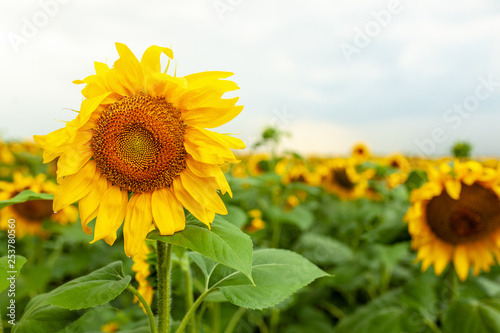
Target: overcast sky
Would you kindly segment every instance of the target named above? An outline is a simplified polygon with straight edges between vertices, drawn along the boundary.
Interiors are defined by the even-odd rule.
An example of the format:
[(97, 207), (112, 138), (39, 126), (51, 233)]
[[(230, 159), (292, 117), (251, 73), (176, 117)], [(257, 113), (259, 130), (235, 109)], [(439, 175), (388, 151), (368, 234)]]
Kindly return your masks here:
[(1, 134), (6, 139), (30, 138), (34, 134), (45, 134), (63, 126), (55, 120), (70, 120), (76, 115), (68, 109), (80, 109), (82, 87), (70, 82), (93, 74), (93, 61), (101, 61), (112, 65), (117, 58), (114, 42), (126, 43), (138, 57), (151, 45), (172, 46), (177, 64), (177, 76), (207, 70), (234, 71), (233, 79), (240, 87), (240, 104), (246, 106), (238, 118), (217, 130), (237, 134), (250, 145), (264, 126), (274, 125), (293, 134), (284, 145), (308, 153), (347, 153), (355, 142), (364, 141), (377, 153), (401, 152), (427, 154), (446, 154), (455, 140), (470, 140), (477, 155), (500, 155), (500, 2), (496, 0), (440, 0), (342, 1), (186, 0), (182, 1), (54, 0), (1, 0), (0, 5), (0, 90)]

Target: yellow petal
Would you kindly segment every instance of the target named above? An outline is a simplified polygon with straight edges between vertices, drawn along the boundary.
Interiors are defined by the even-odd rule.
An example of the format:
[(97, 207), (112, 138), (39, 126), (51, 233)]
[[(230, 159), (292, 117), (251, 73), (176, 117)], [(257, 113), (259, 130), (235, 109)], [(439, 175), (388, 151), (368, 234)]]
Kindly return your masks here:
[(461, 281), (465, 281), (467, 278), (469, 271), (469, 262), (468, 255), (466, 249), (466, 247), (462, 245), (458, 245), (454, 250), (453, 256), (453, 260), (454, 266), (458, 276)]
[(448, 244), (438, 241), (436, 241), (434, 247), (434, 251), (433, 255), (435, 256), (434, 267), (435, 273), (436, 275), (440, 275), (451, 260), (452, 253), (453, 251), (453, 247)]
[(173, 59), (173, 53), (171, 49), (154, 45), (148, 48), (144, 53), (141, 59), (141, 65), (145, 73), (154, 72), (161, 72), (160, 56), (162, 52), (167, 55), (171, 59)]
[(105, 176), (101, 175), (97, 182), (96, 186), (84, 197), (79, 201), (79, 209), (82, 228), (85, 233), (89, 235), (92, 233), (92, 229), (87, 226), (89, 222), (97, 216), (98, 209), (102, 198), (108, 187), (108, 182)]
[(207, 209), (223, 215), (227, 214), (227, 210), (223, 202), (215, 190), (216, 186), (216, 182), (211, 179), (213, 178), (201, 178), (195, 175), (187, 169), (180, 173), (180, 177), (182, 185), (190, 194), (195, 200)]
[(142, 193), (135, 193), (130, 200), (127, 206), (124, 228), (123, 227), (125, 246), (125, 254), (130, 257), (137, 253), (140, 247), (144, 242), (149, 231), (153, 219), (151, 205), (151, 193), (147, 192)]
[[(184, 110), (189, 109), (207, 106), (211, 106), (214, 102), (221, 98), (225, 92), (233, 91), (239, 89), (239, 88), (235, 82), (226, 80), (220, 80), (211, 83), (208, 85), (195, 89), (182, 92), (179, 91), (179, 95), (174, 95), (172, 96), (174, 104), (178, 106), (179, 108)], [(188, 90), (190, 88), (188, 82)]]
[(95, 226), (94, 238), (91, 243), (104, 238), (112, 234), (116, 234), (116, 232), (124, 220), (127, 207), (128, 195), (127, 191), (123, 191), (117, 186), (112, 186), (103, 194), (100, 205)]
[(183, 78), (188, 82), (189, 89), (198, 89), (219, 79), (223, 79), (231, 76), (235, 73), (230, 72), (216, 71), (204, 71), (206, 72), (201, 72), (188, 75)]
[[(142, 91), (144, 78), (142, 68), (136, 57), (126, 45), (121, 43), (115, 43), (115, 45), (120, 57), (114, 64), (114, 72), (111, 71), (107, 74), (114, 79), (114, 88), (120, 85), (128, 91), (128, 94), (140, 93)], [(124, 90), (121, 88), (119, 92)]]
[(458, 200), (460, 198), (461, 186), (461, 182), (456, 180), (448, 180), (445, 182), (445, 186), (446, 190), (450, 197), (454, 199), (454, 200)]
[[(188, 124), (195, 126), (206, 128), (213, 128), (218, 127), (230, 121), (240, 114), (243, 109), (243, 106), (221, 107), (211, 107), (202, 107), (185, 110), (183, 110), (182, 115), (183, 120)], [(233, 98), (235, 104), (237, 100), (239, 98)]]
[(209, 226), (215, 216), (215, 213), (208, 210), (193, 198), (189, 192), (184, 188), (181, 182), (180, 177), (176, 177), (173, 182), (171, 187), (176, 197), (189, 212), (199, 220)]
[(164, 188), (154, 191), (152, 194), (152, 211), (155, 224), (158, 228), (161, 235), (171, 235), (175, 232), (185, 229), (185, 220), (184, 211), (182, 205), (175, 197), (169, 188)]
[(89, 160), (78, 173), (68, 176), (63, 179), (54, 196), (53, 205), (54, 212), (56, 212), (69, 205), (79, 200), (85, 196), (96, 186), (98, 178), (100, 177), (100, 173), (96, 169), (96, 164), (94, 160)]

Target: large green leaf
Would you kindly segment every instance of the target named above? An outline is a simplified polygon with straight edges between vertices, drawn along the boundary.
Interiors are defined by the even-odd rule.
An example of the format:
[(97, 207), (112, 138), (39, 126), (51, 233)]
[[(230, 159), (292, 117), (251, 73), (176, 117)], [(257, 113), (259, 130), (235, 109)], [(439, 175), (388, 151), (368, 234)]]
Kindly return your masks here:
[(52, 305), (42, 304), (48, 294), (43, 294), (36, 296), (28, 303), (23, 316), (16, 324), (13, 328), (12, 333), (30, 333), (34, 332), (41, 333), (52, 333), (57, 332), (63, 329), (79, 319), (84, 313), (83, 311), (71, 311), (67, 309), (63, 309)]
[(116, 261), (85, 276), (80, 277), (69, 282), (53, 290), (45, 301), (48, 305), (49, 304), (73, 310), (78, 309), (82, 309), (104, 304), (115, 298), (123, 292), (130, 282), (131, 276), (124, 277), (122, 263), (121, 261)]
[(317, 264), (339, 264), (353, 259), (354, 255), (351, 249), (346, 245), (338, 240), (335, 239), (328, 236), (311, 233), (305, 233), (300, 238), (296, 246), (295, 250), (302, 253), (303, 256)]
[(491, 333), (500, 332), (500, 298), (491, 298), (489, 299), (480, 300), (472, 299), (459, 299), (450, 305), (444, 315), (443, 322), (443, 333), (468, 333), (472, 332)]
[(278, 249), (266, 249), (255, 251), (253, 260), (252, 275), (256, 285), (252, 285), (241, 273), (237, 272), (232, 273), (213, 285), (212, 288), (218, 287), (222, 293), (231, 303), (245, 308), (260, 309), (272, 306), (282, 301), (301, 288), (307, 285), (319, 277), (327, 276), (328, 274), (310, 262), (299, 254), (286, 250)]
[(196, 220), (187, 222), (185, 229), (170, 236), (161, 236), (157, 229), (149, 233), (148, 239), (157, 240), (188, 248), (216, 261), (217, 262), (242, 272), (248, 279), (252, 280), (252, 255), (253, 245), (250, 237), (237, 227), (223, 219), (222, 217), (216, 216), (209, 231), (206, 225)]
[(402, 289), (396, 289), (387, 293), (364, 306), (360, 307), (354, 312), (342, 318), (342, 319), (336, 327), (335, 333), (382, 333), (421, 332), (425, 327), (425, 322), (420, 312), (415, 309), (409, 309), (402, 306), (401, 299)]
[(29, 190), (25, 190), (20, 193), (14, 197), (10, 199), (0, 201), (0, 209), (2, 209), (7, 206), (14, 204), (21, 203), (31, 200), (53, 200), (54, 195), (45, 193), (37, 193), (33, 191)]
[(131, 276), (123, 277), (122, 261), (118, 261), (110, 264), (87, 275), (73, 280), (61, 286), (46, 294), (40, 295), (32, 299), (19, 323), (27, 327), (24, 332), (44, 332), (46, 331), (30, 330), (37, 321), (43, 322), (43, 327), (47, 327), (47, 332), (57, 332), (56, 328), (59, 327), (60, 323), (51, 322), (60, 320), (65, 326), (70, 322), (77, 320), (81, 314), (73, 311), (65, 311), (59, 308), (71, 310), (85, 309), (106, 303), (120, 295), (130, 282)]
[(16, 278), (19, 274), (22, 267), (26, 261), (26, 258), (22, 256), (17, 255), (10, 259), (6, 256), (0, 258), (0, 292), (4, 291), (10, 284), (12, 280), (6, 280), (12, 276)]

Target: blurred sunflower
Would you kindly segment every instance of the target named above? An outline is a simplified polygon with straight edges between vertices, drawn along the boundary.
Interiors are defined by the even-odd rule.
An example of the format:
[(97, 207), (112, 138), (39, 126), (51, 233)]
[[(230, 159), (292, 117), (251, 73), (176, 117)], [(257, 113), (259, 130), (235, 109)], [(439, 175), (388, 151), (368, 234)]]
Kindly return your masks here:
[(399, 185), (404, 183), (406, 181), (411, 170), (411, 166), (409, 162), (403, 155), (399, 154), (395, 154), (384, 159), (384, 164), (388, 166), (397, 170), (397, 171), (387, 176), (386, 181), (388, 188), (393, 188)]
[[(153, 287), (149, 283), (147, 279), (150, 274), (149, 265), (147, 262), (147, 258), (150, 251), (145, 241), (144, 244), (140, 247), (138, 251), (132, 258), (134, 263), (132, 267), (132, 271), (136, 272), (135, 278), (139, 285), (137, 289), (138, 291), (144, 298), (149, 305), (151, 305), (154, 293)], [(134, 295), (134, 303), (138, 303), (138, 298)], [(140, 305), (144, 312), (147, 313), (141, 302)]]
[(308, 184), (314, 186), (319, 185), (319, 178), (314, 176), (316, 175), (312, 172), (311, 172), (303, 160), (291, 159), (283, 158), (277, 163), (275, 167), (275, 172), (282, 177), (281, 178), (283, 184), (297, 183), (301, 183)]
[(466, 279), (469, 273), (469, 268), (473, 266), (473, 274), (477, 276), (481, 270), (488, 271), (495, 261), (494, 256), (500, 261), (500, 175), (498, 170), (486, 168), (476, 161), (470, 161), (463, 163), (455, 161), (453, 167), (443, 163), (437, 168), (430, 168), (427, 173), (429, 181), (420, 188), (413, 191), (411, 195), (411, 205), (404, 219), (409, 223), (409, 232), (412, 237), (412, 247), (418, 251), (417, 260), (422, 261), (423, 272), (433, 263), (436, 275), (440, 275), (451, 260), (461, 281)]
[(266, 224), (262, 219), (262, 212), (258, 209), (254, 209), (250, 211), (249, 210), (248, 214), (252, 219), (250, 223), (250, 226), (247, 227), (246, 230), (251, 233), (256, 232), (265, 228)]
[(356, 169), (356, 161), (352, 158), (333, 158), (326, 161), (317, 172), (322, 175), (322, 184), (325, 188), (328, 191), (335, 194), (344, 200), (351, 200), (366, 197), (371, 198), (373, 195), (368, 183), (368, 180), (372, 178), (375, 174), (374, 169), (368, 169), (362, 172), (358, 172)]
[(248, 158), (247, 165), (249, 173), (253, 176), (258, 176), (264, 173), (269, 171), (269, 162), (271, 158), (272, 157), (268, 154), (253, 154)]
[[(22, 203), (14, 204), (6, 207), (0, 210), (0, 229), (8, 229), (8, 220), (12, 218), (16, 220), (16, 233), (18, 237), (22, 237), (26, 234), (44, 236), (46, 235), (46, 231), (41, 227), (44, 220), (49, 219), (64, 225), (69, 222), (75, 222), (79, 216), (76, 207), (72, 206), (67, 206), (56, 214), (52, 209), (52, 200), (33, 200)], [(45, 193), (54, 194), (57, 186), (52, 181), (47, 181), (45, 175), (40, 174), (35, 177), (24, 177), (20, 172), (15, 172), (13, 182), (0, 181), (0, 200), (9, 200), (25, 190), (31, 190), (37, 193)]]
[(4, 142), (0, 139), (0, 164), (5, 164), (10, 165), (14, 163), (14, 156), (12, 153), (11, 149), (10, 149), (8, 144)]
[(352, 151), (352, 158), (353, 158), (359, 163), (363, 162), (369, 159), (370, 155), (370, 151), (367, 145), (363, 143), (358, 143), (353, 146)]
[(169, 48), (150, 46), (139, 61), (125, 44), (116, 43), (119, 58), (111, 69), (104, 63), (95, 62), (96, 74), (74, 83), (86, 85), (82, 92), (85, 98), (78, 115), (63, 128), (44, 136), (34, 136), (35, 140), (44, 150), (44, 163), (58, 157), (57, 172), (58, 187), (54, 200), (54, 210), (57, 211), (78, 200), (83, 230), (90, 235), (93, 231), (86, 225), (97, 216), (93, 242), (103, 239), (110, 245), (116, 240), (116, 232), (124, 220), (125, 253), (129, 256), (135, 255), (143, 244), (152, 222), (163, 236), (185, 229), (184, 207), (203, 223), (210, 225), (216, 213), (225, 215), (227, 211), (216, 190), (232, 193), (219, 165), (238, 162), (231, 150), (246, 147), (241, 140), (207, 130), (226, 123), (238, 115), (244, 106), (235, 106), (238, 98), (222, 99), (224, 93), (239, 89), (233, 81), (223, 80), (233, 74), (228, 72), (203, 72), (176, 78), (161, 71), (160, 58), (162, 52), (172, 59), (174, 55)]

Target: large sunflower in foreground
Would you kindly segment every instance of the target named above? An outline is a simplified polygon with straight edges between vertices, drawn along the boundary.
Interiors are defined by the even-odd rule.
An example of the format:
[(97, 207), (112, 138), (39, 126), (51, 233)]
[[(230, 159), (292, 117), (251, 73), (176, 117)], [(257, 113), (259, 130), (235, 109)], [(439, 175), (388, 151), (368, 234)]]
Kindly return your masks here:
[(436, 275), (440, 275), (449, 262), (453, 262), (457, 274), (462, 281), (466, 279), (469, 273), (469, 268), (473, 267), (473, 275), (478, 275), (481, 270), (488, 271), (493, 264), (500, 259), (500, 195), (499, 174), (497, 170), (483, 167), (480, 163), (473, 161), (463, 163), (455, 161), (453, 167), (443, 163), (437, 168), (431, 168), (428, 172), (428, 181), (420, 188), (413, 191), (411, 197), (412, 204), (405, 217), (409, 225), (409, 232), (412, 237), (412, 247), (418, 250), (417, 259), (421, 261), (423, 271), (433, 264)]
[[(44, 220), (49, 219), (63, 225), (77, 220), (78, 214), (75, 206), (67, 206), (56, 214), (52, 209), (52, 200), (32, 200), (26, 202), (14, 204), (6, 207), (0, 210), (0, 229), (8, 229), (8, 220), (13, 218), (16, 222), (16, 233), (18, 237), (22, 237), (26, 234), (44, 236), (48, 234), (42, 227)], [(35, 177), (25, 176), (19, 172), (15, 172), (13, 176), (13, 182), (0, 181), (0, 200), (7, 200), (16, 196), (24, 190), (31, 190), (37, 193), (46, 193), (53, 194), (56, 190), (56, 184), (47, 180), (45, 175), (40, 174)]]
[(103, 238), (109, 245), (115, 242), (117, 230), (124, 221), (125, 252), (129, 257), (137, 253), (153, 223), (162, 235), (170, 235), (185, 228), (184, 207), (207, 226), (213, 221), (215, 214), (227, 214), (226, 209), (217, 191), (232, 193), (220, 167), (223, 163), (238, 162), (231, 150), (245, 148), (241, 140), (207, 130), (224, 124), (240, 113), (243, 107), (235, 105), (239, 98), (221, 99), (223, 93), (239, 89), (233, 81), (223, 80), (233, 74), (226, 72), (205, 72), (179, 77), (172, 76), (161, 70), (160, 57), (162, 53), (173, 59), (171, 49), (157, 46), (150, 46), (139, 61), (125, 44), (116, 43), (116, 47), (120, 57), (111, 69), (104, 63), (95, 62), (96, 74), (74, 83), (87, 84), (82, 91), (85, 98), (78, 115), (63, 128), (44, 136), (34, 136), (35, 140), (44, 150), (44, 163), (58, 157), (57, 178), (60, 185), (54, 197), (54, 210), (57, 211), (78, 200), (83, 230), (89, 234), (93, 233), (87, 224), (96, 217), (93, 243)]

